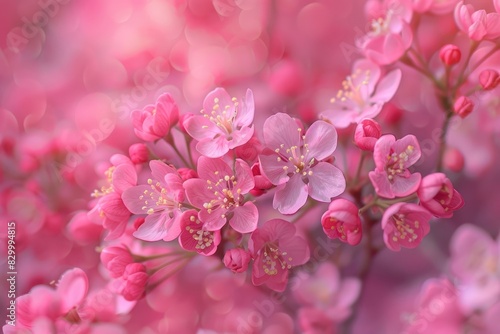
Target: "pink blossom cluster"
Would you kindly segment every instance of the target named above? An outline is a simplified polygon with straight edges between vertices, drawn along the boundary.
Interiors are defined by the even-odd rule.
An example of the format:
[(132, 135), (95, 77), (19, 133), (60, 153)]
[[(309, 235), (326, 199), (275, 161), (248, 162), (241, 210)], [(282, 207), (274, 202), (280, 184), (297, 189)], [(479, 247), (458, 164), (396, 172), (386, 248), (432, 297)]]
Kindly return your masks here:
[(25, 1), (4, 5), (9, 14), (0, 26), (6, 37), (6, 48), (0, 51), (0, 216), (8, 225), (0, 235), (9, 270), (18, 276), (1, 308), (8, 310), (4, 333), (198, 333), (498, 333), (500, 309), (500, 241), (491, 237), (498, 234), (500, 139), (500, 1), (418, 0), (289, 1), (173, 0), (106, 2)]

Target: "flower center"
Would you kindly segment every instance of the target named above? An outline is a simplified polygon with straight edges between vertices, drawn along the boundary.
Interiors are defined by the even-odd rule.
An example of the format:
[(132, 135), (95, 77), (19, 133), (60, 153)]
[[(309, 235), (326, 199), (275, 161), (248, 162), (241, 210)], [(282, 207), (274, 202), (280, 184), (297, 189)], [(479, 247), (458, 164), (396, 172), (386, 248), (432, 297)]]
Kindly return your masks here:
[[(364, 95), (362, 90), (364, 86), (367, 86), (370, 81), (370, 77), (371, 73), (369, 70), (364, 71), (364, 73), (358, 68), (354, 73), (347, 77), (342, 83), (343, 88), (338, 91), (335, 97), (330, 100), (331, 103), (334, 103), (338, 101), (342, 102), (351, 101), (360, 107), (359, 112), (361, 112), (361, 109), (367, 104), (366, 97), (366, 92)], [(355, 80), (361, 75), (365, 75), (362, 79), (357, 81)], [(343, 109), (349, 109), (351, 108), (343, 107)]]
[(393, 181), (395, 176), (400, 176), (405, 173), (406, 170), (405, 165), (414, 150), (414, 146), (408, 145), (406, 149), (402, 152), (398, 154), (391, 149), (391, 153), (387, 157), (386, 171), (388, 175), (388, 180)]
[(94, 191), (91, 195), (91, 197), (98, 198), (96, 197), (101, 197), (110, 193), (114, 191), (112, 184), (112, 179), (113, 171), (114, 171), (116, 167), (115, 166), (111, 166), (105, 171), (106, 181), (106, 185), (102, 186), (100, 190), (100, 191), (96, 189)]
[(226, 105), (222, 107), (219, 103), (219, 99), (214, 97), (214, 105), (210, 113), (206, 113), (205, 109), (200, 111), (206, 119), (207, 118), (213, 123), (220, 129), (228, 135), (231, 135), (234, 130), (234, 121), (237, 115), (239, 102), (238, 103), (237, 98), (233, 97), (232, 99), (233, 105)]
[(268, 275), (272, 276), (277, 274), (280, 267), (284, 270), (286, 269), (290, 269), (291, 265), (286, 261), (293, 261), (292, 257), (288, 256), (287, 252), (281, 252), (277, 246), (273, 243), (267, 243), (263, 249), (263, 258), (262, 265), (264, 272)]
[(170, 197), (166, 189), (162, 186), (160, 182), (149, 179), (148, 178), (147, 182), (150, 186), (151, 190), (144, 190), (143, 194), (139, 196), (139, 200), (145, 202), (141, 209), (145, 211), (149, 215), (157, 212), (166, 210), (170, 212), (178, 208), (179, 208), (180, 204)]
[(203, 250), (209, 247), (213, 244), (214, 239), (213, 232), (203, 230), (201, 221), (194, 215), (190, 216), (190, 221), (195, 224), (186, 225), (186, 230), (191, 234), (196, 243), (195, 249), (199, 250)]
[[(218, 180), (215, 184), (211, 181), (207, 179), (207, 189), (213, 192), (214, 199), (212, 199), (208, 202), (204, 203), (203, 206), (210, 214), (212, 210), (216, 209), (220, 206), (227, 210), (238, 207), (243, 199), (241, 193), (241, 188), (238, 188), (236, 179), (234, 175), (230, 176), (226, 175), (223, 177), (218, 179)], [(216, 171), (214, 175), (219, 175), (220, 171)], [(226, 218), (224, 214), (222, 218)]]
[[(283, 170), (288, 173), (286, 174), (290, 177), (297, 173), (302, 174), (303, 178), (307, 179), (307, 176), (313, 175), (313, 173), (310, 169), (316, 162), (315, 158), (308, 158), (309, 149), (307, 143), (302, 143), (306, 136), (302, 135), (301, 138), (301, 147), (295, 145), (288, 148), (286, 148), (284, 144), (281, 144), (280, 147), (275, 149), (275, 153), (277, 153), (277, 162), (283, 162), (281, 161), (287, 162), (287, 165), (283, 166)], [(302, 128), (298, 128), (299, 136), (302, 132)]]
[[(392, 239), (396, 242), (400, 239), (405, 241), (408, 237), (409, 242), (415, 241), (418, 237), (418, 236), (415, 232), (414, 228), (411, 227), (410, 224), (406, 223), (406, 218), (404, 214), (397, 214), (392, 217), (394, 219), (396, 230), (393, 235)], [(418, 228), (420, 224), (417, 220), (413, 224), (415, 228)]]

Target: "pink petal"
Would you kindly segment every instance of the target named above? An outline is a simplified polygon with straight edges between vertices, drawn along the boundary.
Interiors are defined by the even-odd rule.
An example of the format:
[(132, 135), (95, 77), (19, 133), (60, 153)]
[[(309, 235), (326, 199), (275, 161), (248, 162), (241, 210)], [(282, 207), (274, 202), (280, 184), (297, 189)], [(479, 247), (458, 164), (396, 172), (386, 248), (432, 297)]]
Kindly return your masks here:
[(283, 185), (275, 192), (273, 203), (273, 207), (283, 214), (293, 214), (297, 212), (305, 203), (308, 197), (307, 188), (299, 174), (294, 174), (290, 179), (283, 187)]
[(214, 159), (201, 156), (198, 160), (198, 169), (197, 167), (199, 177), (204, 180), (209, 180), (214, 183), (216, 183), (222, 178), (227, 175), (232, 177), (233, 172), (230, 166), (222, 159), (218, 158)]
[(315, 121), (310, 127), (307, 131), (305, 135), (304, 144), (308, 144), (306, 151), (306, 156), (305, 160), (308, 161), (312, 158), (315, 158), (317, 161), (322, 160), (332, 155), (336, 148), (337, 144), (337, 133), (334, 126), (326, 122), (322, 121)]
[(240, 159), (237, 159), (235, 166), (235, 173), (237, 185), (234, 187), (240, 189), (241, 194), (245, 194), (255, 187), (254, 177), (250, 167), (247, 163)]
[(131, 187), (136, 185), (137, 181), (137, 174), (135, 169), (133, 165), (127, 164), (121, 164), (116, 167), (112, 174), (112, 182), (114, 190), (120, 194), (125, 190)]
[(283, 146), (284, 150), (294, 146), (300, 146), (301, 142), (300, 134), (298, 130), (298, 125), (290, 116), (284, 113), (277, 113), (277, 114), (270, 116), (265, 122), (263, 127), (264, 139), (266, 146), (274, 150)]
[(372, 95), (376, 84), (379, 80), (381, 72), (379, 66), (372, 62), (367, 59), (361, 59), (356, 61), (353, 67), (353, 73), (355, 74), (350, 76), (352, 83), (354, 87), (361, 87), (364, 91), (364, 96), (365, 98)]
[(229, 143), (225, 136), (220, 136), (213, 139), (204, 140), (199, 142), (196, 146), (196, 148), (202, 155), (213, 158), (217, 158), (221, 157), (226, 154), (229, 150)]
[(151, 191), (151, 186), (147, 185), (139, 185), (134, 187), (126, 189), (121, 196), (121, 200), (122, 200), (125, 206), (131, 213), (136, 214), (146, 214), (149, 208), (156, 208), (156, 204), (150, 201), (148, 205), (145, 204), (144, 200), (140, 200), (140, 197), (143, 196), (145, 191)]
[(408, 168), (407, 167), (411, 166), (419, 160), (421, 156), (421, 151), (419, 143), (417, 139), (414, 135), (406, 135), (406, 136), (396, 141), (393, 146), (394, 151), (398, 153), (406, 151), (411, 149), (412, 153), (408, 154), (408, 160), (404, 162), (404, 167)]
[(347, 128), (350, 124), (354, 122), (355, 115), (353, 112), (358, 112), (355, 110), (345, 110), (335, 102), (332, 110), (324, 111), (321, 115), (322, 118), (327, 120), (333, 124), (337, 128)]
[(81, 304), (83, 300), (87, 295), (89, 282), (87, 276), (84, 271), (79, 268), (75, 268), (65, 272), (61, 277), (58, 283), (57, 288), (57, 293), (61, 296), (62, 304), (62, 309), (63, 314), (68, 312), (72, 308)]
[(311, 169), (312, 175), (308, 176), (309, 182), (307, 187), (309, 195), (316, 200), (324, 202), (329, 202), (331, 198), (339, 195), (344, 192), (346, 185), (345, 179), (341, 171), (336, 167), (329, 163), (321, 162)]
[(292, 164), (288, 162), (283, 160), (279, 161), (277, 159), (278, 157), (275, 153), (270, 155), (260, 155), (259, 158), (260, 168), (263, 174), (272, 184), (276, 185), (280, 185), (288, 182), (289, 178), (286, 170), (282, 167), (289, 166), (289, 168), (293, 168)]
[(172, 167), (159, 160), (151, 160), (149, 164), (152, 174), (153, 178), (158, 181), (163, 181), (165, 176), (166, 175), (170, 173), (177, 173), (175, 169), (175, 168)]
[(197, 208), (201, 209), (205, 203), (209, 202), (215, 198), (214, 192), (207, 189), (207, 181), (200, 179), (189, 179), (184, 182), (183, 185), (185, 189), (187, 198), (190, 203)]
[(416, 191), (420, 185), (421, 177), (420, 173), (413, 173), (410, 177), (406, 178), (406, 177), (395, 176), (392, 186), (392, 191), (395, 196), (400, 197), (408, 196)]
[(279, 244), (279, 248), (281, 252), (286, 252), (286, 255), (284, 257), (287, 263), (293, 266), (301, 265), (309, 261), (310, 256), (310, 252), (309, 247), (306, 241), (300, 237), (296, 236), (291, 238), (281, 238)]
[(400, 82), (402, 74), (401, 75), (401, 70), (397, 69), (392, 71), (383, 77), (378, 84), (374, 95), (370, 99), (371, 101), (378, 102), (382, 102), (384, 103), (389, 101), (394, 95), (399, 87)]
[(378, 139), (374, 147), (374, 152), (373, 156), (376, 166), (377, 170), (381, 171), (385, 170), (385, 167), (387, 163), (387, 158), (389, 155), (392, 146), (396, 140), (393, 135), (384, 135)]
[(221, 229), (225, 224), (228, 219), (222, 216), (227, 213), (227, 209), (220, 206), (215, 209), (213, 209), (209, 214), (207, 209), (202, 209), (199, 213), (199, 218), (204, 224), (204, 228), (209, 231), (216, 231)]
[[(224, 110), (225, 106), (230, 106), (234, 108), (234, 104), (230, 96), (224, 88), (218, 87), (209, 93), (208, 93), (204, 100), (203, 104), (203, 108), (206, 114), (210, 114), (216, 104), (218, 104), (220, 109)], [(219, 102), (214, 102), (217, 100)]]
[(253, 125), (250, 127), (244, 127), (239, 130), (234, 131), (231, 135), (232, 139), (228, 141), (228, 145), (230, 149), (232, 149), (247, 143), (252, 137), (254, 133), (254, 129)]
[(219, 128), (211, 121), (207, 118), (203, 116), (193, 116), (185, 121), (183, 124), (188, 134), (195, 139), (199, 141), (212, 138), (219, 134), (223, 134), (222, 130)]
[(395, 197), (395, 196), (392, 190), (390, 181), (389, 181), (386, 173), (384, 172), (373, 171), (369, 172), (369, 177), (374, 187), (376, 192), (379, 196), (391, 199)]
[(238, 232), (243, 233), (248, 233), (252, 232), (256, 229), (259, 215), (258, 210), (254, 203), (250, 202), (246, 202), (243, 206), (239, 206), (239, 207), (233, 210), (233, 216), (229, 223), (232, 228)]
[(245, 100), (240, 102), (239, 108), (235, 118), (234, 125), (244, 127), (250, 126), (253, 121), (254, 116), (254, 112), (255, 106), (253, 92), (249, 89), (247, 89), (246, 94)]
[(167, 235), (168, 231), (168, 226), (172, 225), (174, 218), (169, 217), (168, 214), (162, 213), (154, 213), (147, 216), (144, 223), (133, 234), (133, 236), (139, 239), (147, 241), (156, 241), (161, 240)]

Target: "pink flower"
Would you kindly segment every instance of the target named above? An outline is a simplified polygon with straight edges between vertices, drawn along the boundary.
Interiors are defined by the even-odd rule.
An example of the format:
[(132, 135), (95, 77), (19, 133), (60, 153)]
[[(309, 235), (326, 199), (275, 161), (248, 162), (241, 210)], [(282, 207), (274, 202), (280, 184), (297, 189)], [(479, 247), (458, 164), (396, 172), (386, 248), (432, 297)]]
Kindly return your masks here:
[(371, 25), (371, 31), (357, 41), (357, 45), (368, 59), (379, 65), (385, 65), (393, 63), (402, 57), (406, 51), (411, 45), (413, 38), (412, 30), (408, 24), (412, 16), (411, 9), (405, 2), (392, 2), (388, 1), (389, 5), (382, 17), (373, 18)]
[(194, 210), (190, 210), (185, 212), (184, 212), (181, 218), (181, 233), (179, 237), (179, 242), (182, 248), (189, 251), (195, 251), (203, 255), (208, 256), (214, 254), (221, 241), (221, 235), (220, 231), (209, 231), (205, 228), (203, 223), (198, 218), (198, 212)]
[(322, 113), (322, 117), (332, 123), (335, 127), (344, 128), (353, 123), (357, 123), (366, 118), (374, 118), (379, 114), (384, 104), (392, 98), (398, 89), (401, 78), (401, 71), (397, 68), (381, 78), (381, 71), (379, 66), (365, 59), (357, 61), (354, 65), (353, 72), (342, 84), (344, 88), (337, 92), (336, 97), (331, 99), (333, 105), (331, 109)]
[(466, 117), (473, 111), (474, 107), (474, 103), (469, 98), (464, 96), (460, 96), (454, 103), (453, 108), (453, 110), (456, 114), (462, 118)]
[(374, 160), (377, 168), (369, 173), (369, 177), (378, 195), (386, 198), (403, 197), (409, 195), (417, 190), (421, 180), (421, 175), (418, 173), (412, 173), (407, 169), (411, 166), (420, 158), (421, 153), (419, 144), (415, 136), (408, 135), (396, 141), (394, 135), (383, 135), (377, 142), (374, 148)]
[(158, 160), (154, 160), (149, 163), (152, 173), (152, 178), (148, 179), (148, 184), (143, 184), (127, 189), (122, 195), (123, 202), (130, 212), (137, 214), (147, 214), (145, 221), (133, 235), (137, 238), (147, 241), (153, 241), (162, 240), (169, 241), (175, 239), (180, 233), (180, 203), (184, 201), (184, 191), (181, 178), (174, 168)]
[(281, 292), (285, 290), (288, 278), (288, 272), (291, 267), (306, 263), (309, 259), (310, 253), (307, 243), (302, 237), (296, 236), (296, 226), (282, 219), (274, 219), (266, 222), (259, 228), (255, 230), (252, 234), (248, 244), (249, 250), (253, 254), (254, 261), (252, 275), (252, 281), (254, 285), (260, 285), (265, 284), (271, 289)]
[(106, 240), (111, 240), (120, 237), (124, 232), (130, 213), (127, 209), (121, 197), (122, 193), (136, 184), (137, 180), (137, 175), (135, 167), (128, 157), (117, 154), (112, 156), (110, 160), (113, 165), (105, 172), (106, 178), (106, 184), (99, 190), (95, 190), (91, 197), (99, 198), (93, 209), (88, 214), (89, 218), (96, 223), (102, 221), (103, 227), (111, 232), (106, 236)]
[(354, 138), (355, 144), (361, 149), (367, 151), (373, 151), (375, 144), (377, 140), (381, 135), (381, 128), (379, 124), (375, 121), (371, 119), (366, 119), (359, 122), (357, 126), (355, 131)]
[(203, 103), (203, 109), (200, 116), (194, 116), (184, 120), (183, 125), (190, 136), (199, 141), (196, 147), (201, 154), (208, 157), (215, 158), (222, 157), (230, 150), (242, 145), (249, 141), (253, 134), (254, 130), (252, 123), (254, 115), (254, 100), (252, 91), (248, 89), (245, 100), (240, 102), (235, 98), (231, 98), (224, 88), (217, 88), (207, 95)]
[(439, 56), (444, 65), (451, 66), (456, 64), (460, 61), (461, 57), (461, 52), (459, 48), (455, 45), (451, 44), (447, 44), (440, 49)]
[(59, 319), (65, 318), (67, 320), (72, 320), (74, 324), (80, 321), (78, 310), (83, 303), (88, 291), (88, 278), (84, 271), (79, 268), (75, 268), (65, 272), (58, 281), (56, 289), (42, 285), (36, 286), (26, 295), (20, 296), (16, 301), (18, 312), (18, 317), (19, 323), (26, 327), (31, 327), (39, 318), (47, 318), (54, 322)]
[(221, 158), (213, 159), (201, 156), (198, 161), (198, 172), (199, 178), (193, 178), (184, 182), (184, 186), (188, 200), (196, 208), (201, 209), (199, 213), (199, 217), (208, 231), (213, 231), (220, 230), (228, 220), (230, 226), (240, 233), (245, 233), (252, 232), (257, 227), (258, 215), (258, 210), (254, 203), (248, 201), (245, 202), (244, 195), (248, 193), (255, 185), (250, 167), (243, 161), (239, 159), (236, 159), (234, 173), (232, 168), (225, 162)]
[(357, 278), (346, 278), (342, 279), (338, 268), (329, 262), (325, 262), (318, 265), (318, 270), (313, 273), (306, 273), (302, 272), (299, 274), (301, 278), (297, 283), (293, 292), (296, 299), (302, 305), (313, 306), (314, 308), (324, 310), (330, 321), (331, 322), (339, 323), (347, 319), (350, 315), (352, 311), (351, 309), (361, 292), (361, 281)]
[(135, 164), (140, 164), (144, 163), (148, 161), (149, 152), (147, 146), (143, 143), (138, 143), (131, 145), (129, 148), (129, 154), (131, 161)]
[(353, 245), (357, 245), (361, 240), (362, 235), (361, 226), (361, 221), (358, 214), (358, 207), (353, 203), (345, 199), (336, 199), (331, 202), (327, 210), (322, 216), (321, 221), (325, 234), (332, 239), (338, 238), (343, 242)]
[(101, 261), (104, 265), (110, 272), (110, 276), (114, 278), (118, 278), (122, 276), (125, 270), (126, 266), (134, 261), (131, 254), (129, 250), (123, 247), (117, 246), (113, 246), (111, 247), (107, 247), (103, 249), (100, 255)]
[(424, 236), (428, 234), (430, 230), (429, 221), (433, 216), (425, 209), (415, 204), (409, 203), (398, 203), (389, 207), (384, 213), (381, 224), (384, 232), (384, 241), (387, 247), (394, 251), (399, 251), (401, 247), (414, 248), (418, 246), (422, 240)]
[(456, 24), (458, 28), (469, 36), (472, 40), (479, 41), (484, 39), (489, 40), (500, 37), (500, 14), (496, 13), (489, 13), (487, 14), (485, 10), (474, 11), (474, 7), (469, 4), (465, 5), (462, 0), (455, 8), (454, 15)]
[(491, 90), (497, 87), (500, 83), (500, 75), (497, 70), (490, 69), (486, 69), (488, 70), (484, 70), (480, 73), (479, 78), (480, 83), (484, 90)]
[(241, 248), (235, 248), (227, 251), (223, 259), (224, 265), (229, 269), (235, 273), (241, 273), (246, 271), (249, 263), (251, 259), (251, 256), (249, 252)]
[(264, 140), (268, 151), (259, 157), (261, 170), (271, 183), (278, 186), (277, 190), (274, 196), (273, 207), (278, 209), (282, 214), (292, 214), (298, 211), (306, 202), (308, 195), (317, 201), (328, 202), (334, 197), (339, 195), (345, 190), (345, 180), (341, 171), (330, 163), (322, 161), (332, 156), (337, 144), (337, 134), (335, 128), (330, 124), (323, 121), (315, 121), (304, 135), (303, 131), (289, 115), (283, 113), (279, 113), (268, 118), (264, 124)]
[(453, 215), (453, 211), (460, 209), (464, 204), (462, 197), (454, 188), (450, 180), (442, 173), (433, 173), (423, 178), (417, 191), (418, 196), (420, 200), (420, 204), (435, 216), (439, 218), (451, 218)]
[(498, 241), (496, 242), (484, 231), (474, 225), (466, 224), (459, 227), (453, 236), (450, 243), (451, 256), (450, 265), (452, 271), (459, 280), (460, 293), (459, 297), (462, 308), (467, 315), (471, 314), (478, 311), (483, 312), (489, 309), (493, 304), (499, 300), (500, 294), (500, 254)]
[(123, 274), (121, 286), (119, 291), (127, 301), (135, 301), (141, 299), (145, 294), (145, 288), (149, 277), (147, 273), (144, 265), (139, 263), (132, 263), (127, 265)]
[(157, 100), (155, 105), (147, 105), (141, 110), (134, 110), (132, 113), (132, 118), (135, 134), (142, 140), (149, 142), (157, 140), (167, 135), (171, 127), (177, 123), (179, 117), (179, 113), (177, 105), (172, 96), (168, 93), (163, 93)]

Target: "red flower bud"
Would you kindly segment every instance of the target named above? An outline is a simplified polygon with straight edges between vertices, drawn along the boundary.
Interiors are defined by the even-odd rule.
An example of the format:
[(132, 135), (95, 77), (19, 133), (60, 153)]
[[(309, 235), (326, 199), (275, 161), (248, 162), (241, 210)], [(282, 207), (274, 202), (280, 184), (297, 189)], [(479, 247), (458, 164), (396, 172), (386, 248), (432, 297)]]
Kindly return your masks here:
[(461, 53), (460, 49), (456, 46), (452, 44), (447, 44), (440, 49), (439, 55), (441, 60), (445, 65), (450, 66), (457, 64), (460, 61), (461, 57)]
[(456, 114), (462, 118), (464, 118), (469, 115), (472, 111), (474, 107), (474, 103), (468, 98), (464, 96), (460, 96), (455, 102), (453, 107)]
[(357, 126), (355, 131), (354, 138), (355, 144), (361, 149), (367, 151), (372, 151), (378, 138), (380, 138), (381, 134), (381, 128), (379, 124), (375, 121), (371, 119), (365, 119), (360, 122)]
[(480, 83), (484, 90), (491, 90), (497, 87), (500, 83), (500, 75), (496, 70), (488, 69), (489, 70), (484, 70), (480, 73), (479, 78)]
[(138, 144), (134, 144), (129, 147), (129, 154), (131, 161), (135, 164), (140, 164), (144, 163), (148, 161), (148, 156), (149, 154), (148, 149), (146, 145), (142, 143), (136, 143)]

